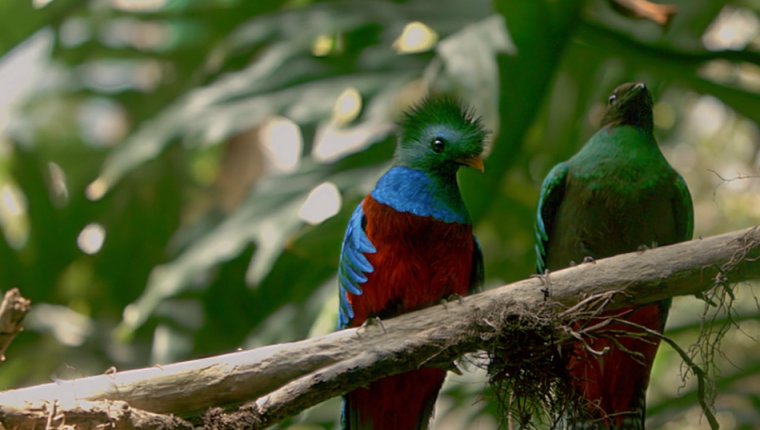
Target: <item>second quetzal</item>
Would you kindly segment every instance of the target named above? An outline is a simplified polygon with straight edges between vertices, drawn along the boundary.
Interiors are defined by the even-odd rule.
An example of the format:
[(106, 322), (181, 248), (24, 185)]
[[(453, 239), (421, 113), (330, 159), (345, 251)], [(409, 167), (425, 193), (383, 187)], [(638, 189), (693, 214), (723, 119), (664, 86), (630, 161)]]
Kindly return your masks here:
[[(392, 168), (379, 180), (375, 188), (356, 209), (348, 224), (341, 252), (339, 272), (339, 328), (358, 327), (373, 315), (382, 319), (436, 304), (454, 294), (462, 296), (481, 285), (483, 278), (482, 254), (472, 231), (472, 225), (457, 184), (457, 171), (461, 165), (483, 170), (483, 163), (479, 156), (482, 151), (485, 134), (480, 121), (453, 99), (438, 96), (429, 98), (405, 114), (400, 124), (400, 134)], [(342, 420), (344, 430), (423, 430), (428, 428), (437, 396), (447, 372), (441, 369), (424, 368), (379, 380), (345, 395)]]
[[(691, 196), (684, 180), (668, 163), (661, 152), (653, 134), (653, 100), (644, 83), (629, 83), (619, 86), (610, 96), (601, 128), (575, 156), (553, 168), (544, 181), (539, 200), (536, 226), (539, 273), (566, 268), (573, 262), (580, 263), (588, 257), (598, 259), (635, 251), (654, 244), (662, 246), (690, 240), (693, 233), (693, 208)], [(643, 429), (645, 417), (645, 396), (659, 339), (651, 336), (644, 340), (620, 336), (614, 340), (599, 333), (589, 346), (597, 351), (609, 350), (601, 356), (593, 355), (578, 343), (570, 349), (566, 364), (573, 381), (572, 385), (583, 400), (581, 409), (568, 415), (566, 429)], [(661, 333), (664, 328), (671, 301), (667, 300), (647, 306), (606, 312), (600, 316), (622, 315), (624, 319)], [(614, 324), (603, 329), (607, 331), (636, 332), (630, 326)], [(618, 346), (641, 355), (636, 357)]]

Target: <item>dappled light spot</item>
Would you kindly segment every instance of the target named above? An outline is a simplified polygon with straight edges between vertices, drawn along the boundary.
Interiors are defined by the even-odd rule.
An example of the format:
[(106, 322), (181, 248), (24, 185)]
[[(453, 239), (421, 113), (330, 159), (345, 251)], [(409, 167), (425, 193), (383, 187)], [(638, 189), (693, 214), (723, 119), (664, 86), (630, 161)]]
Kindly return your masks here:
[(341, 125), (346, 124), (354, 120), (360, 113), (362, 106), (362, 99), (360, 93), (354, 88), (346, 88), (339, 96), (334, 106), (333, 113), (333, 119), (336, 124)]
[(735, 76), (735, 65), (729, 61), (723, 60), (716, 60), (708, 62), (698, 69), (698, 76), (709, 79), (716, 82), (726, 84), (731, 83)]
[(693, 146), (685, 143), (678, 143), (669, 151), (670, 155), (668, 158), (669, 161), (676, 170), (682, 174), (685, 174), (691, 172), (697, 164), (698, 160), (698, 156)]
[(260, 240), (263, 245), (268, 245), (275, 244), (280, 236), (276, 227), (273, 222), (263, 224), (261, 229)]
[(290, 173), (296, 170), (299, 164), (303, 148), (303, 138), (299, 126), (285, 117), (274, 117), (266, 122), (262, 127), (260, 133), (261, 145), (268, 162), (268, 167), (274, 171), (280, 173)]
[(390, 132), (391, 125), (386, 123), (365, 123), (355, 127), (347, 128), (338, 127), (334, 123), (330, 123), (317, 131), (314, 141), (314, 147), (312, 154), (315, 160), (321, 162), (332, 162), (342, 157), (360, 150), (368, 145), (374, 137)]
[(73, 48), (78, 46), (88, 41), (91, 37), (91, 29), (90, 24), (87, 19), (77, 17), (68, 19), (60, 26), (59, 33), (59, 38), (60, 42), (64, 47)]
[(163, 74), (160, 64), (155, 60), (126, 60), (105, 59), (94, 61), (81, 65), (77, 68), (77, 74), (81, 83), (94, 90), (109, 94), (117, 93), (131, 89), (148, 93), (154, 91), (161, 82)]
[(117, 103), (109, 99), (97, 97), (86, 100), (79, 106), (77, 118), (79, 125), (79, 132), (85, 142), (96, 147), (103, 146), (110, 146), (118, 142), (124, 138), (128, 131), (128, 121), (123, 108)]
[(66, 176), (64, 171), (58, 164), (51, 162), (48, 163), (49, 178), (48, 183), (50, 199), (54, 206), (61, 208), (65, 206), (68, 202), (69, 195), (66, 180)]
[(124, 309), (122, 317), (123, 317), (123, 323), (125, 326), (134, 327), (140, 322), (141, 317), (140, 312), (137, 306), (133, 304), (128, 304)]
[(4, 211), (13, 216), (20, 216), (26, 214), (26, 200), (24, 195), (16, 187), (9, 184), (5, 184), (0, 191), (0, 196)]
[(163, 8), (167, 2), (167, 0), (112, 0), (110, 5), (115, 9), (127, 12), (144, 12), (144, 13), (157, 11)]
[(101, 249), (105, 239), (106, 233), (105, 228), (101, 225), (97, 223), (90, 223), (81, 231), (77, 239), (77, 243), (80, 249), (87, 254), (92, 255), (98, 253)]
[(729, 50), (740, 50), (745, 48), (760, 32), (760, 23), (756, 15), (752, 11), (742, 8), (738, 8), (731, 6), (725, 6), (717, 17), (708, 28), (702, 38), (703, 43), (706, 48), (712, 51)]
[(726, 109), (722, 102), (716, 98), (711, 96), (701, 96), (691, 112), (691, 122), (696, 129), (697, 134), (700, 131), (707, 135), (711, 136), (718, 132), (728, 119)]
[(121, 18), (110, 21), (105, 28), (100, 34), (100, 40), (106, 45), (110, 47), (117, 48), (132, 47), (144, 51), (160, 51), (169, 47), (173, 41), (175, 35), (173, 29), (167, 22), (161, 21), (143, 21), (132, 18)]
[(109, 186), (105, 179), (100, 177), (94, 181), (86, 188), (85, 195), (89, 200), (94, 201), (100, 200), (104, 196), (108, 190)]
[(27, 200), (25, 194), (19, 188), (12, 184), (6, 183), (0, 187), (0, 228), (2, 228), (7, 244), (14, 249), (21, 249), (26, 243), (29, 233), (29, 220), (27, 216)]
[(739, 85), (745, 89), (756, 93), (760, 93), (760, 67), (754, 64), (746, 63), (742, 63), (738, 65), (737, 64)]
[(33, 306), (24, 323), (27, 328), (38, 332), (47, 333), (53, 336), (61, 344), (72, 347), (81, 346), (84, 342), (92, 333), (94, 329), (92, 320), (88, 317), (65, 306), (55, 305), (44, 303), (38, 303)]
[(342, 203), (342, 197), (336, 185), (331, 182), (325, 182), (313, 189), (309, 194), (299, 212), (299, 216), (308, 223), (313, 225), (317, 225), (337, 214), (340, 210)]
[(32, 0), (32, 4), (35, 9), (41, 9), (43, 8), (53, 1), (54, 0)]
[(415, 53), (419, 53), (427, 51), (433, 48), (437, 42), (439, 37), (435, 31), (421, 22), (416, 21), (407, 24), (399, 38), (394, 41), (392, 46), (399, 54)]
[(192, 349), (193, 341), (187, 335), (167, 324), (161, 324), (156, 327), (154, 332), (152, 349), (151, 354), (151, 362), (155, 364), (168, 364), (177, 360), (178, 357), (183, 357), (189, 353)]
[(321, 35), (317, 37), (312, 46), (312, 54), (319, 57), (328, 55), (333, 48), (334, 40), (331, 36), (325, 35)]

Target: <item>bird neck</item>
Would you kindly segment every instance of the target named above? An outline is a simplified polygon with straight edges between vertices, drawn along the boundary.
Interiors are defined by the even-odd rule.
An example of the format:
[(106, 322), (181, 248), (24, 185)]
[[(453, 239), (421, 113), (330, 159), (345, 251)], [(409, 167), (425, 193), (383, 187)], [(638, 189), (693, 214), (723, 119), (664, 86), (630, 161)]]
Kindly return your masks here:
[(397, 166), (392, 168), (379, 180), (371, 195), (379, 203), (387, 205), (400, 212), (411, 213), (418, 216), (429, 217), (448, 223), (456, 223), (466, 225), (472, 224), (463, 201), (456, 181), (456, 171), (430, 173), (406, 167)]
[(618, 159), (623, 163), (654, 156), (663, 156), (652, 133), (638, 127), (630, 126), (606, 126), (599, 130), (576, 155), (577, 161), (585, 161), (594, 164), (602, 159)]

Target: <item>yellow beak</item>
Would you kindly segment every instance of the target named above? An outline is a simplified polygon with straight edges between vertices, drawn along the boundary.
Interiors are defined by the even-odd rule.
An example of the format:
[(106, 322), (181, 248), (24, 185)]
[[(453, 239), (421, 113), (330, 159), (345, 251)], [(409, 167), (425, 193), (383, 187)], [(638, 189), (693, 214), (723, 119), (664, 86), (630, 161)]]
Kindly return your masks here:
[(461, 158), (457, 160), (456, 159), (457, 163), (471, 167), (480, 171), (484, 174), (485, 168), (483, 160), (480, 157), (476, 156), (471, 158)]

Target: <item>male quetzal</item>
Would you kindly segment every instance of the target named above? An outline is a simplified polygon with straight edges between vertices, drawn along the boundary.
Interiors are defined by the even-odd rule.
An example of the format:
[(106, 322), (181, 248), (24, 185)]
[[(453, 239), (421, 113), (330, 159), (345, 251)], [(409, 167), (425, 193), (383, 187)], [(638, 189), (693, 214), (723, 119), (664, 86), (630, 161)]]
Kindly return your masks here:
[[(653, 101), (644, 83), (627, 83), (618, 87), (610, 97), (601, 128), (576, 155), (552, 169), (543, 183), (538, 205), (536, 229), (539, 272), (562, 269), (574, 262), (582, 262), (588, 257), (598, 259), (638, 250), (653, 244), (667, 245), (692, 239), (693, 230), (693, 206), (689, 191), (683, 179), (668, 163), (661, 152), (653, 134)], [(567, 368), (573, 378), (572, 386), (584, 400), (582, 409), (568, 416), (567, 428), (600, 429), (643, 429), (645, 417), (645, 395), (653, 362), (660, 340), (651, 336), (645, 341), (628, 337), (616, 337), (617, 342), (629, 351), (641, 354), (638, 358), (623, 350), (609, 337), (597, 337), (588, 343), (596, 351), (610, 350), (601, 356), (592, 355), (580, 344), (576, 344), (568, 351)], [(622, 318), (662, 333), (672, 300), (666, 300), (652, 305), (602, 313), (602, 317), (623, 314)], [(614, 324), (602, 330), (637, 331), (629, 326)]]
[[(481, 285), (483, 280), (483, 264), (481, 251), (472, 231), (471, 221), (459, 191), (456, 174), (460, 166), (468, 166), (484, 171), (481, 155), (485, 135), (480, 119), (474, 118), (472, 112), (451, 98), (435, 95), (404, 114), (400, 124), (400, 134), (392, 168), (379, 180), (375, 188), (355, 210), (348, 224), (341, 251), (339, 271), (339, 328), (358, 327), (371, 317), (385, 318), (433, 305), (455, 294), (463, 296)], [(379, 380), (345, 395), (342, 414), (343, 428), (354, 430), (427, 430), (436, 399), (447, 372), (441, 369), (423, 368), (414, 371)]]

